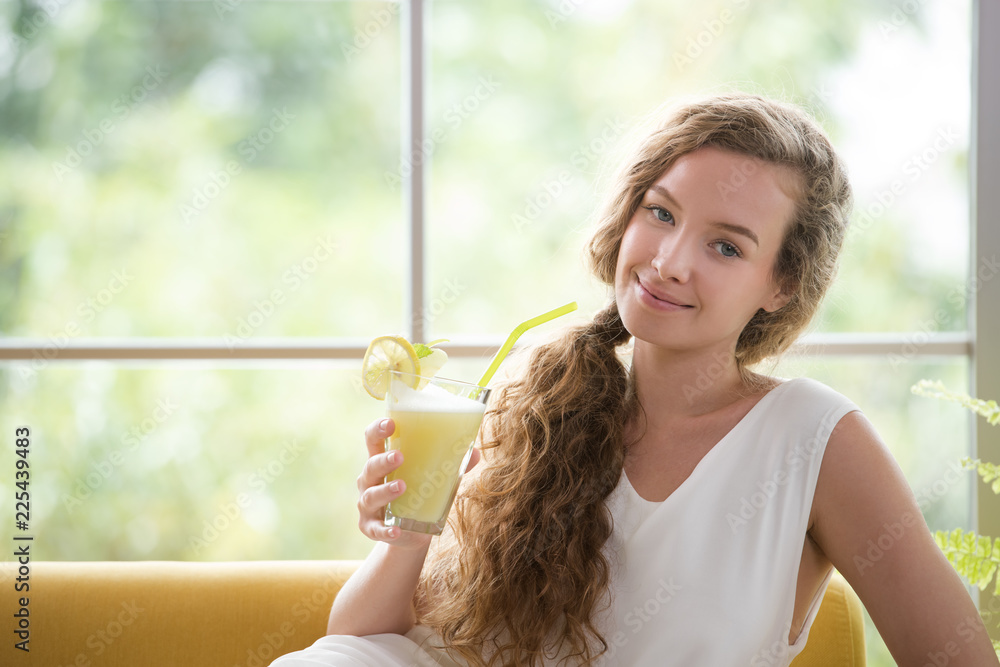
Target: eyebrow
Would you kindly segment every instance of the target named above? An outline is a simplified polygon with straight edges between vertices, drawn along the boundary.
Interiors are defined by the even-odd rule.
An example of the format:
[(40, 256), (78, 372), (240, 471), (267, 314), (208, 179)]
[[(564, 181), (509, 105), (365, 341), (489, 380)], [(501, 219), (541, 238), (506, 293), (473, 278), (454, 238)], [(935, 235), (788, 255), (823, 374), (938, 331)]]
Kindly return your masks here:
[(721, 221), (719, 222), (710, 223), (714, 226), (722, 229), (734, 234), (742, 235), (755, 243), (759, 248), (759, 241), (757, 236), (753, 231), (746, 227)]
[[(719, 228), (734, 234), (742, 235), (755, 243), (759, 248), (759, 241), (758, 237), (754, 231), (744, 226), (726, 222), (718, 221), (709, 224), (715, 227)], [(677, 200), (671, 196), (669, 192), (664, 187), (654, 184), (648, 189), (656, 192), (671, 202), (676, 207), (678, 211), (683, 212), (682, 208)]]

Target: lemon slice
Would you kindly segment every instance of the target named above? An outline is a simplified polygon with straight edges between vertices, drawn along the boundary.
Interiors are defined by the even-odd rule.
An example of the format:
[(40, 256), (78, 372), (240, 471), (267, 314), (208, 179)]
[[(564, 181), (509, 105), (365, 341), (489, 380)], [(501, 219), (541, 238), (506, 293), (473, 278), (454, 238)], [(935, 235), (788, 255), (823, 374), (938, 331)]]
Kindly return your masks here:
[[(427, 355), (419, 358), (419, 371), (420, 379), (418, 383), (417, 389), (423, 389), (442, 367), (448, 359), (448, 355), (443, 350), (432, 348)], [(422, 353), (418, 349), (418, 356)]]
[(399, 336), (381, 336), (371, 342), (365, 354), (362, 365), (362, 382), (365, 389), (374, 399), (383, 400), (387, 391), (391, 370), (399, 371), (413, 375), (412, 379), (408, 377), (404, 381), (414, 389), (419, 382), (419, 372), (420, 366), (415, 349), (406, 339)]

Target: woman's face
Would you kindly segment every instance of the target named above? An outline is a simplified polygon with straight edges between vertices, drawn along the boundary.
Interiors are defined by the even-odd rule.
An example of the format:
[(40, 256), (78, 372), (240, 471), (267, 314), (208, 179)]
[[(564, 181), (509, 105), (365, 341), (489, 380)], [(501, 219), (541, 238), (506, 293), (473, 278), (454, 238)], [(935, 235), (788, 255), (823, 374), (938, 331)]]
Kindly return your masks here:
[(743, 328), (760, 307), (772, 312), (789, 300), (770, 277), (785, 229), (793, 214), (796, 175), (788, 169), (750, 157), (712, 147), (703, 147), (678, 159), (644, 195), (623, 236), (616, 267), (615, 294), (623, 323), (634, 338), (665, 348), (732, 352)]

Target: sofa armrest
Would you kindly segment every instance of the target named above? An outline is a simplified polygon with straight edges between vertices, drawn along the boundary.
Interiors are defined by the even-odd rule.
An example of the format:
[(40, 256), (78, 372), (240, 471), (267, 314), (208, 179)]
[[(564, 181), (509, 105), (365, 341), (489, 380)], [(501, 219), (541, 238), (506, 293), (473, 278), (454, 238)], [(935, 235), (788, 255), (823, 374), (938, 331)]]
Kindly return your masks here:
[[(279, 655), (308, 646), (325, 634), (331, 601), (360, 562), (356, 561), (262, 561), (209, 563), (162, 561), (130, 562), (33, 562), (30, 571), (30, 592), (16, 594), (17, 563), (5, 562), (0, 569), (0, 587), (5, 593), (0, 598), (0, 616), (6, 619), (2, 632), (6, 639), (0, 649), (0, 664), (57, 667), (199, 667), (264, 667)], [(29, 653), (14, 648), (19, 595), (29, 597)]]

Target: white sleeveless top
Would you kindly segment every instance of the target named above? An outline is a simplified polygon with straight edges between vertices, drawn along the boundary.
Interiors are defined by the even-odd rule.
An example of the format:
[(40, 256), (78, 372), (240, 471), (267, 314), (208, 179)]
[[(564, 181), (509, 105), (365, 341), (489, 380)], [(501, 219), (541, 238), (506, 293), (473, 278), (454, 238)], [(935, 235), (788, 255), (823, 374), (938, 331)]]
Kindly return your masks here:
[(802, 650), (829, 580), (829, 574), (816, 594), (797, 640), (789, 645), (798, 573), (818, 476), (829, 435), (841, 418), (858, 407), (845, 397), (815, 380), (799, 378), (783, 382), (761, 398), (738, 424), (703, 457), (691, 474), (663, 503), (642, 500), (624, 475), (607, 503), (616, 524), (606, 552), (614, 558), (612, 606), (601, 624), (610, 651), (595, 663), (599, 665), (751, 665), (786, 666)]
[[(634, 491), (624, 473), (607, 503), (614, 520), (613, 534), (604, 549), (613, 566), (609, 608), (595, 619), (610, 649), (593, 663), (596, 667), (689, 667), (693, 665), (737, 665), (786, 667), (804, 646), (830, 577), (826, 578), (815, 596), (797, 640), (789, 645), (799, 567), (817, 480), (829, 435), (844, 414), (859, 409), (850, 400), (817, 381), (801, 377), (783, 382), (763, 396), (734, 428), (704, 456), (688, 478), (663, 502), (647, 502)], [(406, 635), (374, 635), (364, 638), (325, 636), (308, 648), (272, 662), (279, 667), (459, 665), (435, 646), (437, 637), (420, 625)]]

